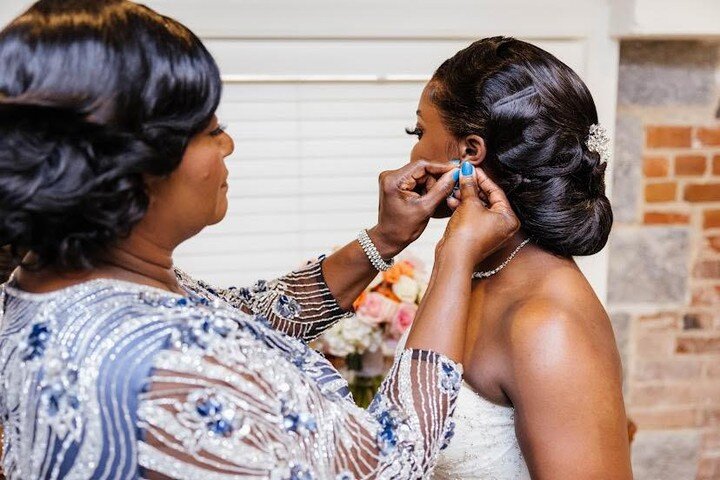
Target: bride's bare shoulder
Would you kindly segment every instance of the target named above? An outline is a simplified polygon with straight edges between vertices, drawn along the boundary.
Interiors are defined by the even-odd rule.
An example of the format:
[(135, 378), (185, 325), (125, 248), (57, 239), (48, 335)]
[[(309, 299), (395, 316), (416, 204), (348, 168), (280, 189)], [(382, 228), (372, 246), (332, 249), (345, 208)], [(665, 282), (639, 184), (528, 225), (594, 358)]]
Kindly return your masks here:
[[(542, 378), (561, 381), (569, 376), (592, 374), (609, 375), (614, 378), (621, 376), (620, 362), (610, 321), (599, 300), (582, 285), (566, 286), (565, 291), (545, 292), (540, 284), (537, 290), (520, 301), (510, 310), (504, 322), (506, 329), (503, 336), (504, 350), (515, 377), (530, 374), (536, 380)], [(567, 282), (557, 282), (557, 286)]]

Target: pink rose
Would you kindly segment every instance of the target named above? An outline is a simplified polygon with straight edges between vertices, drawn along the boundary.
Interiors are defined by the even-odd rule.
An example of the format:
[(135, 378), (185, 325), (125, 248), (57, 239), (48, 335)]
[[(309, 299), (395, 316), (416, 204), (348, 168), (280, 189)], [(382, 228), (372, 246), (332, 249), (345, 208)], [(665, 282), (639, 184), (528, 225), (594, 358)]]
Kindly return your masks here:
[(404, 302), (400, 304), (391, 321), (390, 328), (390, 333), (396, 338), (400, 338), (408, 329), (412, 325), (418, 308), (415, 304)]
[(397, 308), (397, 303), (377, 292), (371, 292), (366, 295), (364, 300), (357, 310), (357, 316), (371, 324), (379, 324), (385, 322), (389, 322), (393, 316)]

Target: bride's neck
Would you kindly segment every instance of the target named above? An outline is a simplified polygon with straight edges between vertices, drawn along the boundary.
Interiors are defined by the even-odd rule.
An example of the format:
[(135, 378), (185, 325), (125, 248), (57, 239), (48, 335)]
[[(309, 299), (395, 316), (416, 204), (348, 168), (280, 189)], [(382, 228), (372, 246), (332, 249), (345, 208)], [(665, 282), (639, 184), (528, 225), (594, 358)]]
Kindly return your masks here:
[[(486, 258), (476, 269), (476, 271), (480, 271), (487, 272), (499, 267), (504, 262), (509, 258), (512, 254), (528, 237), (521, 232), (518, 232), (507, 241), (495, 252)], [(511, 263), (517, 261), (519, 256), (521, 256), (523, 251), (531, 247), (532, 241), (530, 242), (520, 249)]]

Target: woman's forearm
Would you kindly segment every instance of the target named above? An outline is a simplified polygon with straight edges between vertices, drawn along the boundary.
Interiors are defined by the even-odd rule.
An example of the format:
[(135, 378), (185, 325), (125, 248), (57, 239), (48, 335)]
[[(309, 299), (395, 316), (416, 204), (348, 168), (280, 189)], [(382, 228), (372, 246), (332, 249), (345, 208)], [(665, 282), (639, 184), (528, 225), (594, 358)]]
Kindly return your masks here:
[[(350, 310), (353, 303), (378, 273), (371, 263), (358, 241), (353, 241), (326, 258), (323, 263), (323, 273), (327, 286), (340, 306), (346, 310)], [(376, 227), (368, 229), (368, 233), (383, 259), (393, 258), (403, 250), (406, 245), (401, 245), (388, 241), (386, 236)]]
[(459, 255), (437, 255), (428, 288), (416, 316), (406, 344), (407, 348), (431, 350), (445, 355), (458, 363), (462, 361), (471, 284), (472, 262), (468, 262)]
[[(379, 176), (380, 190), (380, 198), (377, 225), (369, 230), (368, 234), (383, 259), (388, 260), (394, 257), (421, 235), (427, 225), (431, 215), (452, 191), (455, 181), (452, 171), (458, 171), (453, 164), (435, 164), (421, 160), (408, 164), (397, 170), (384, 172)], [(341, 307), (349, 310), (355, 300), (375, 277), (377, 273), (358, 242), (354, 241), (328, 257), (323, 263), (323, 272), (327, 286)], [(423, 196), (415, 191), (426, 183), (429, 178), (438, 178)]]

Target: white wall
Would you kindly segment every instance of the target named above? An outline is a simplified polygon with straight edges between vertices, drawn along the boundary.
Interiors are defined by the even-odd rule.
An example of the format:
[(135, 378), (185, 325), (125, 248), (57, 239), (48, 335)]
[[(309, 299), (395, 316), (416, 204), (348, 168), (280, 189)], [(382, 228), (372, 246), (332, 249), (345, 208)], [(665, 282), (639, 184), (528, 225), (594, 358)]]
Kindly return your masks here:
[[(201, 35), (218, 60), (226, 80), (226, 91), (220, 115), (236, 140), (236, 152), (229, 161), (231, 206), (226, 220), (179, 248), (178, 263), (192, 273), (222, 284), (240, 284), (282, 273), (305, 259), (352, 240), (360, 228), (373, 226), (376, 216), (378, 172), (400, 166), (408, 161), (412, 141), (402, 130), (414, 123), (414, 113), (421, 88), (440, 62), (475, 39), (500, 34), (516, 36), (534, 42), (559, 56), (586, 80), (596, 100), (602, 122), (612, 131), (614, 127), (618, 42), (610, 37), (610, 7), (605, 0), (411, 1), (357, 0), (150, 0), (147, 4), (163, 13), (178, 18)], [(605, 297), (607, 260), (604, 252), (580, 262), (601, 298)], [(431, 262), (433, 246), (443, 229), (443, 221), (435, 221), (411, 251)], [(0, 20), (4, 22), (29, 3), (17, 0), (2, 0)]]

